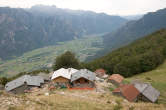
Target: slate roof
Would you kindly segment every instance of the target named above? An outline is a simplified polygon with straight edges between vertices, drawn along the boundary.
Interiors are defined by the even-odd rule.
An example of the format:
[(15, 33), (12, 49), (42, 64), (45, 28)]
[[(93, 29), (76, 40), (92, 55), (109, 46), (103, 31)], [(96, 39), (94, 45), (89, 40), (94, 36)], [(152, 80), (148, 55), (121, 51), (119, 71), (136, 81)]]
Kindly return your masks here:
[(145, 83), (135, 83), (134, 85), (138, 90), (139, 91), (143, 94), (141, 95), (143, 95), (147, 98), (152, 102), (156, 102), (156, 101), (158, 98), (160, 94), (160, 92), (154, 88), (149, 84)]
[(119, 74), (112, 74), (109, 78), (109, 80), (113, 80), (117, 82), (117, 83), (121, 83), (123, 81), (124, 77)]
[(128, 85), (122, 85), (118, 88), (116, 88), (113, 92), (113, 93), (120, 92), (129, 102), (130, 100), (130, 102), (135, 100), (140, 93), (134, 86), (135, 85), (130, 85), (132, 84)]
[(71, 75), (71, 82), (72, 82), (80, 78), (84, 78), (90, 81), (95, 81), (96, 77), (95, 73), (90, 71), (86, 69), (82, 69), (76, 72)]
[(35, 76), (25, 75), (23, 76), (22, 76), (12, 81), (8, 82), (5, 86), (6, 91), (10, 91), (25, 84), (26, 82), (27, 85), (36, 86), (40, 86), (42, 82), (43, 84), (44, 82), (44, 81), (42, 77), (38, 76)]
[(142, 92), (143, 95), (147, 97), (150, 101), (155, 102), (156, 102), (156, 101), (158, 98), (160, 94), (161, 93), (150, 85)]
[(148, 85), (147, 83), (133, 83), (135, 87), (136, 87), (138, 91), (142, 93), (145, 89), (146, 87), (147, 89)]
[(62, 68), (54, 72), (51, 78), (52, 81), (54, 79), (61, 76), (62, 77), (69, 79), (71, 79), (71, 75), (79, 70), (72, 68), (64, 69), (66, 68)]

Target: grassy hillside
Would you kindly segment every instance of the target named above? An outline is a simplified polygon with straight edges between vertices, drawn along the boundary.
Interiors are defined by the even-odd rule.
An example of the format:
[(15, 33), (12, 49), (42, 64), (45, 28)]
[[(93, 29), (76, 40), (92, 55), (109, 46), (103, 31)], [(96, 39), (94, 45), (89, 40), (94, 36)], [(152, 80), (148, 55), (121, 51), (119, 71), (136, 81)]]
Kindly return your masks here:
[(102, 68), (106, 69), (109, 74), (116, 73), (122, 74), (123, 76), (128, 77), (133, 75), (136, 74), (152, 70), (153, 69), (154, 69), (164, 62), (164, 60), (166, 57), (166, 29), (162, 29), (149, 35), (132, 43), (132, 44), (126, 46), (122, 48), (120, 48), (102, 57), (90, 62), (86, 64), (85, 63), (85, 67), (90, 68), (88, 69), (94, 70), (98, 68)]
[(142, 81), (149, 82), (157, 89), (161, 92), (160, 99), (159, 97), (159, 102), (165, 103), (166, 105), (166, 60), (164, 63), (154, 70), (149, 72), (141, 73), (143, 74), (136, 75), (132, 77), (127, 79), (128, 80), (130, 81), (133, 80), (137, 79)]
[(36, 70), (38, 69), (50, 67), (56, 57), (57, 56), (63, 53), (68, 50), (74, 52), (78, 58), (82, 61), (83, 61), (87, 58), (86, 57), (95, 55), (96, 52), (101, 49), (102, 42), (102, 38), (98, 36), (101, 36), (99, 35), (89, 35), (91, 36), (86, 36), (80, 39), (76, 39), (71, 41), (63, 42), (59, 42), (59, 44), (54, 46), (50, 46), (34, 50), (26, 53), (19, 57), (14, 58), (16, 59), (5, 61), (0, 60), (0, 76), (5, 76), (3, 75), (10, 76), (14, 75), (20, 72)]

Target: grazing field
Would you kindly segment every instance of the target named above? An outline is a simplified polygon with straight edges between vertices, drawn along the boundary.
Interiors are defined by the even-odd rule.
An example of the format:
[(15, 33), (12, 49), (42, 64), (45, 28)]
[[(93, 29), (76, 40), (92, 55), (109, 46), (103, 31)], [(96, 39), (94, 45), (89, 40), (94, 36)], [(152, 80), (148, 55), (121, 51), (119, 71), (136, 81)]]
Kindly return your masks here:
[(132, 77), (127, 79), (128, 80), (130, 81), (133, 80), (137, 79), (142, 81), (151, 83), (154, 87), (160, 91), (161, 93), (159, 100), (159, 103), (163, 103), (166, 104), (166, 60), (165, 63), (161, 65), (156, 69), (152, 71), (136, 75)]
[(74, 91), (68, 90), (56, 90), (51, 92), (50, 91), (48, 96), (44, 94), (49, 91), (45, 91), (44, 89), (40, 89), (39, 91), (32, 93), (25, 94), (21, 95), (15, 95), (4, 93), (0, 99), (2, 102), (0, 106), (0, 110), (165, 110), (165, 105), (161, 104), (145, 103), (141, 102), (133, 103), (129, 102), (121, 97), (113, 96), (110, 91), (104, 92), (104, 93), (93, 91), (88, 91), (72, 90)]
[(76, 39), (71, 41), (63, 42), (59, 42), (57, 45), (36, 49), (32, 51), (26, 53), (19, 57), (15, 58), (12, 60), (4, 61), (0, 61), (0, 76), (12, 76), (20, 72), (37, 70), (38, 69), (44, 68), (51, 67), (52, 64), (57, 56), (63, 53), (68, 50), (74, 52), (78, 58), (82, 61), (84, 61), (88, 56), (92, 56), (103, 47), (101, 47), (102, 43), (102, 37), (101, 39), (100, 35), (89, 35), (91, 36), (86, 36), (80, 39)]

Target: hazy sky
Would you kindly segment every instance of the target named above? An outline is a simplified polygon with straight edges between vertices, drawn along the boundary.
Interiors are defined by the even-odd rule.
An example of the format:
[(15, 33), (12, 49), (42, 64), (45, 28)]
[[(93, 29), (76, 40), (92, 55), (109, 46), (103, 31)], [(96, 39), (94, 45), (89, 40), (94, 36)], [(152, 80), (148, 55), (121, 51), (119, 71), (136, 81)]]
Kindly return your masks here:
[(51, 5), (55, 5), (60, 8), (78, 9), (85, 10), (89, 10), (97, 12), (104, 12), (109, 14), (120, 15), (125, 15), (140, 14), (148, 12), (155, 11), (159, 9), (166, 8), (166, 0), (0, 0), (0, 6), (6, 6), (15, 7), (28, 8), (34, 5), (38, 4)]

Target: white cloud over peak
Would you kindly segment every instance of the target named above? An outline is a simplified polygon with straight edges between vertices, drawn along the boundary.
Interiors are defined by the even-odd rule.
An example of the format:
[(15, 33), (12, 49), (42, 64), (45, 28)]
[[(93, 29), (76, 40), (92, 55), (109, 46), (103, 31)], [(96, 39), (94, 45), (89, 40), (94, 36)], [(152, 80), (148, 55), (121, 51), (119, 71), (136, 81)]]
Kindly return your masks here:
[(155, 11), (162, 8), (166, 8), (166, 0), (0, 0), (0, 6), (21, 7), (19, 8), (29, 8), (34, 5), (40, 4), (47, 5), (55, 5), (60, 8), (67, 8), (76, 10), (80, 9), (81, 10), (89, 10), (97, 12), (104, 12), (110, 14), (123, 15), (140, 14), (146, 13), (148, 12)]

